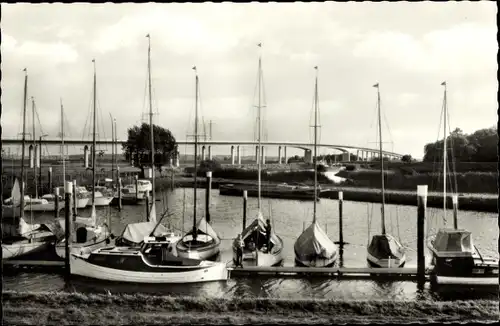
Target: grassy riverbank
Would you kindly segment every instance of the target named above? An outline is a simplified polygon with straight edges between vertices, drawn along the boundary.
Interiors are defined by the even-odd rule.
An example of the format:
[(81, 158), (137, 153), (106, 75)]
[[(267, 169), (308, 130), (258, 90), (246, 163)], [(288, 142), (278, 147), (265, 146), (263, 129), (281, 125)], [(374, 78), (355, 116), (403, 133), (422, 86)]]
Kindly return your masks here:
[(212, 299), (197, 297), (175, 297), (165, 296), (88, 294), (53, 292), (36, 293), (7, 291), (2, 293), (3, 299), (3, 319), (6, 324), (24, 325), (73, 324), (85, 325), (94, 324), (132, 324), (137, 325), (166, 324), (308, 324), (368, 323), (449, 322), (462, 322), (467, 321), (490, 322), (499, 321), (498, 301), (492, 300), (484, 300), (445, 302), (417, 301), (347, 301), (312, 299), (298, 300), (276, 299), (245, 299), (241, 298), (225, 299)]

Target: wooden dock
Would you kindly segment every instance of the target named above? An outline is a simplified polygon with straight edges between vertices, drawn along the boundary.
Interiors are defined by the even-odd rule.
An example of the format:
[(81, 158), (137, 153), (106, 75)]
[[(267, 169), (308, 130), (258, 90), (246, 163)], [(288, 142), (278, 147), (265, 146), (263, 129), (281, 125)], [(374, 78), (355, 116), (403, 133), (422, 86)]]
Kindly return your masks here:
[[(324, 277), (341, 279), (358, 278), (365, 279), (380, 278), (406, 280), (417, 280), (417, 268), (356, 268), (334, 267), (330, 268), (306, 267), (296, 267), (292, 266), (286, 267), (262, 267), (252, 266), (236, 267), (232, 266), (228, 268), (229, 276), (269, 276), (292, 277)], [(429, 279), (429, 271), (426, 271), (426, 279)]]
[(46, 260), (3, 260), (2, 263), (5, 266), (20, 266), (47, 267), (64, 267), (64, 261)]

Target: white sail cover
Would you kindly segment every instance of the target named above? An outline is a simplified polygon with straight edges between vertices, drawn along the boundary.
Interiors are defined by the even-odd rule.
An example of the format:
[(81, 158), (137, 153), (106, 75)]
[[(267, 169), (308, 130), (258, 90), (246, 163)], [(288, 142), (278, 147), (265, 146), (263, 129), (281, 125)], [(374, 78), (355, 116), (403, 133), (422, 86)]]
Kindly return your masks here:
[[(250, 237), (254, 237), (255, 232), (261, 232), (259, 233), (265, 234), (266, 230), (265, 225), (266, 227), (266, 223), (261, 212), (259, 211), (256, 219), (242, 231), (242, 239), (245, 240)], [(281, 242), (280, 241), (274, 231), (274, 227), (271, 230), (271, 241), (273, 244), (277, 244)]]
[(377, 259), (389, 259), (387, 258), (396, 259), (402, 259), (404, 255), (404, 250), (400, 243), (392, 236), (388, 234), (382, 235), (374, 235), (368, 247), (368, 253), (373, 257)]
[(434, 241), (434, 248), (437, 252), (442, 253), (469, 253), (469, 254), (474, 252), (474, 247), (471, 235), (471, 232), (463, 229), (440, 229), (437, 234)]
[(295, 243), (294, 247), (296, 255), (304, 259), (316, 257), (320, 257), (329, 258), (333, 256), (336, 252), (337, 248), (335, 244), (330, 240), (326, 234), (317, 223), (312, 223), (309, 227), (305, 229), (303, 233), (300, 235)]
[(213, 229), (211, 225), (206, 221), (205, 217), (204, 217), (200, 220), (199, 221), (197, 227), (197, 229), (205, 233), (210, 236), (215, 240), (220, 240), (217, 234)]
[[(155, 221), (154, 223), (150, 221), (151, 222), (141, 222), (128, 224), (122, 234), (122, 237), (129, 242), (138, 243), (142, 242), (147, 235), (148, 237), (154, 229), (157, 223)], [(169, 232), (166, 227), (160, 224), (155, 231), (154, 236), (159, 236), (170, 233)]]
[(149, 218), (149, 221), (154, 223), (156, 224), (157, 222), (156, 209), (154, 201), (151, 206), (151, 207), (148, 218)]

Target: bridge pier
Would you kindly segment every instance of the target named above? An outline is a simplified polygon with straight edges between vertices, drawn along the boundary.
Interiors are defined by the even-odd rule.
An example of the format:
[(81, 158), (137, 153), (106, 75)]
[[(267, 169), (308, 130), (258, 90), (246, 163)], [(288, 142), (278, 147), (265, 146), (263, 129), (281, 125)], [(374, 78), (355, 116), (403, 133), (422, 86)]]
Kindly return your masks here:
[(238, 144), (237, 149), (237, 164), (240, 165), (241, 165), (241, 156), (240, 147)]
[(342, 154), (342, 161), (349, 162), (350, 162), (350, 152), (346, 152)]
[(255, 151), (255, 161), (257, 165), (259, 161), (259, 147), (257, 144)]
[(261, 148), (261, 164), (264, 164), (262, 165), (266, 164), (265, 151), (265, 149), (263, 145)]
[(180, 155), (179, 151), (177, 151), (175, 157), (175, 167), (179, 167), (180, 165)]
[(234, 145), (231, 145), (231, 165), (234, 165), (235, 163), (234, 149)]
[(283, 146), (283, 152), (284, 164), (287, 164), (287, 147), (285, 146)]
[(280, 146), (278, 146), (278, 164), (282, 164), (282, 147)]
[(202, 146), (201, 155), (201, 159), (202, 161), (205, 160), (205, 149), (206, 149), (204, 145)]
[(212, 156), (211, 145), (209, 145), (208, 148), (208, 159), (211, 160), (212, 160)]
[(312, 151), (309, 149), (305, 149), (304, 152), (304, 162), (311, 163), (313, 163), (312, 158)]

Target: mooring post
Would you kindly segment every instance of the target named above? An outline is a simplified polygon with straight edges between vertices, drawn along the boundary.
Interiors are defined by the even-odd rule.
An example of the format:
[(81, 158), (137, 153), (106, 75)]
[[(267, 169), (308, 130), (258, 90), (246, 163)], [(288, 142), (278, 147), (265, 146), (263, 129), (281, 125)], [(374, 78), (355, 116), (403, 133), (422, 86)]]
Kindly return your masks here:
[[(138, 177), (139, 176), (135, 175), (135, 196), (137, 202), (138, 200)], [(147, 190), (145, 193), (146, 197), (148, 194)]]
[(417, 185), (417, 201), (418, 205), (417, 212), (418, 210), (417, 223), (417, 285), (419, 289), (423, 289), (425, 282), (425, 265), (424, 242), (424, 234), (425, 220), (427, 200), (428, 185)]
[(454, 194), (452, 195), (453, 211), (454, 229), (458, 229), (458, 195), (456, 194)]
[(339, 213), (339, 242), (340, 248), (342, 251), (344, 243), (343, 240), (343, 192), (341, 191), (338, 192)]
[(174, 180), (174, 171), (172, 168), (171, 173), (171, 181), (170, 179), (171, 183), (171, 189), (173, 190), (175, 185)]
[(55, 208), (54, 206), (55, 211), (54, 215), (55, 219), (58, 219), (59, 215), (59, 188), (56, 187), (54, 190), (55, 200)]
[(71, 236), (70, 229), (71, 203), (73, 186), (73, 182), (66, 182), (65, 185), (65, 278), (66, 282), (69, 282), (71, 273), (70, 266), (70, 234)]
[(206, 190), (206, 222), (209, 223), (210, 221), (210, 214), (209, 210), (210, 204), (211, 182), (212, 184), (212, 173), (211, 171), (207, 171), (206, 174), (207, 179)]
[(120, 212), (122, 209), (122, 184), (121, 177), (118, 177), (118, 208)]
[(51, 188), (52, 190), (52, 167), (49, 167), (48, 172), (48, 186), (49, 192)]
[(72, 189), (73, 193), (72, 198), (73, 196), (73, 221), (76, 221), (77, 211), (77, 199), (76, 184), (76, 180), (73, 180), (72, 185)]
[(246, 224), (247, 210), (247, 190), (244, 190), (243, 193), (243, 227), (242, 231), (246, 228)]
[(147, 191), (145, 192), (146, 200), (146, 218), (148, 222), (150, 221), (149, 216), (149, 201), (150, 203), (149, 196), (149, 191)]

